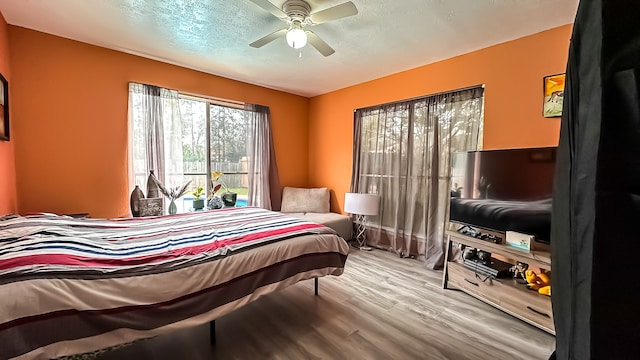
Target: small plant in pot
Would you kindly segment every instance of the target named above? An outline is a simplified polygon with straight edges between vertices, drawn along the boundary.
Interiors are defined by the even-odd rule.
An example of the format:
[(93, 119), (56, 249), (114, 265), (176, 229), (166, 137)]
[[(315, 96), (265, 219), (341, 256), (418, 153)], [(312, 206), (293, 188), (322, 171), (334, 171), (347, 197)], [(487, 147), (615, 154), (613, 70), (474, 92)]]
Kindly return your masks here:
[(194, 197), (193, 204), (193, 208), (196, 210), (202, 210), (204, 207), (205, 200), (200, 197), (203, 195), (204, 191), (203, 187), (198, 187), (191, 193)]
[(237, 197), (237, 193), (229, 191), (227, 186), (222, 179), (224, 173), (220, 172), (212, 172), (212, 181), (216, 181), (223, 189), (223, 191), (220, 196), (224, 204), (224, 207), (234, 207), (236, 203)]

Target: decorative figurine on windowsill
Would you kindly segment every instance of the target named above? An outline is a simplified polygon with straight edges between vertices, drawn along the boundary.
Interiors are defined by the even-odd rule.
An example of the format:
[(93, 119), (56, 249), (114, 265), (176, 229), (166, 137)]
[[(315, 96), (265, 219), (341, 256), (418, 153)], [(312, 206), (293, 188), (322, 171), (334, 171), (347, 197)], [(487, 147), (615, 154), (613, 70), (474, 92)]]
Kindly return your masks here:
[(216, 209), (221, 209), (224, 205), (224, 204), (222, 200), (219, 196), (215, 196), (211, 198), (208, 201), (207, 207), (211, 210)]
[(211, 210), (215, 209), (219, 209), (223, 207), (224, 205), (223, 201), (222, 200), (219, 196), (215, 195), (216, 193), (222, 186), (220, 183), (216, 184), (212, 181), (211, 196), (208, 201), (207, 206), (207, 208)]

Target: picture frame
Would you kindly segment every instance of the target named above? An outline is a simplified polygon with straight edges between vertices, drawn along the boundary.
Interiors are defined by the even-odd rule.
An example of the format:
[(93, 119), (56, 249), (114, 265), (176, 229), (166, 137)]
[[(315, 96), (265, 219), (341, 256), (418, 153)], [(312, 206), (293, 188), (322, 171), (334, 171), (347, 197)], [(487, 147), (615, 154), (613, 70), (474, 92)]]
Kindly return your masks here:
[(561, 117), (563, 104), (564, 90), (566, 74), (562, 73), (563, 74), (558, 74), (546, 76), (543, 79), (543, 117), (548, 118)]
[(0, 141), (10, 141), (9, 113), (8, 85), (8, 82), (4, 76), (0, 73), (0, 80), (1, 84), (0, 89)]
[(140, 217), (153, 216), (158, 216), (163, 215), (163, 198), (139, 198)]

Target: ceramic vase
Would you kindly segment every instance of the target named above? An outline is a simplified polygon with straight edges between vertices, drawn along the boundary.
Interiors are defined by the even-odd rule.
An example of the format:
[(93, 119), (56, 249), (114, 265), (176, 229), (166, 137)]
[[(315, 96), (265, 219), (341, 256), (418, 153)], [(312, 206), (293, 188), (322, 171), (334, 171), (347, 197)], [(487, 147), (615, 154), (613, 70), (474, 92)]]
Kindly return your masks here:
[(154, 178), (155, 177), (154, 170), (150, 170), (150, 173), (147, 180), (147, 198), (156, 198), (160, 197), (159, 190), (158, 186)]
[(174, 199), (171, 199), (168, 210), (169, 214), (176, 214), (177, 212), (177, 205), (175, 203)]
[(145, 197), (144, 193), (143, 192), (139, 187), (138, 185), (135, 185), (135, 187), (131, 194), (130, 199), (130, 206), (131, 212), (133, 217), (139, 217), (140, 215), (140, 199), (144, 199)]

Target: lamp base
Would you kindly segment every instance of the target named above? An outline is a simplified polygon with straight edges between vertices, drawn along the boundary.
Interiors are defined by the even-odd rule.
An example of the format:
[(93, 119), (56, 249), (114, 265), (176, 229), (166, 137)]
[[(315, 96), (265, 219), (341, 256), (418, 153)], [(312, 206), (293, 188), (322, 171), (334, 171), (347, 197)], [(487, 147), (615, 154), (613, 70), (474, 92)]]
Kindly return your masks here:
[(366, 236), (365, 215), (357, 215), (356, 218), (357, 227), (355, 237), (357, 243), (356, 247), (361, 250), (370, 251), (373, 249), (371, 247), (367, 246), (366, 241)]

